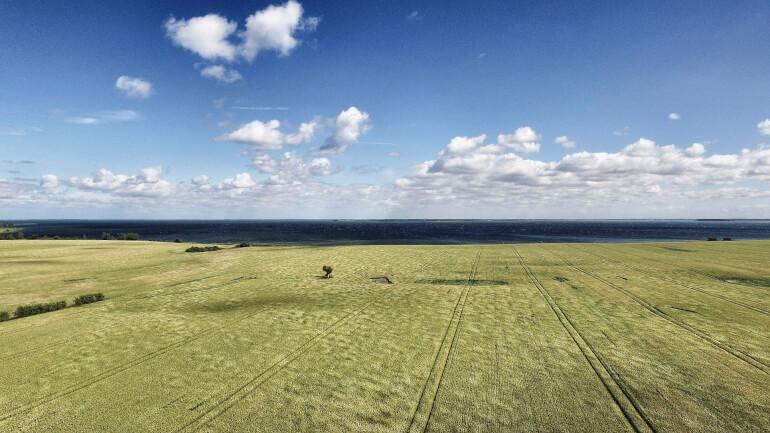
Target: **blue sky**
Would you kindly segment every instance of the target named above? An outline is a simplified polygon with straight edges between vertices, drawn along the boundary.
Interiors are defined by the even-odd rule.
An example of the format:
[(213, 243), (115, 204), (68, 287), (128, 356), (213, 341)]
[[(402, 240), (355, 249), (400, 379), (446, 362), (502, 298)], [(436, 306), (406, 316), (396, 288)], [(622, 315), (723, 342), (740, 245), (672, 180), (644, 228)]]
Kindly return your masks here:
[(263, 2), (72, 2), (5, 2), (0, 17), (0, 218), (108, 217), (201, 218), (448, 217), (513, 218), (690, 217), (770, 217), (770, 120), (770, 3), (765, 1), (727, 2), (573, 2)]

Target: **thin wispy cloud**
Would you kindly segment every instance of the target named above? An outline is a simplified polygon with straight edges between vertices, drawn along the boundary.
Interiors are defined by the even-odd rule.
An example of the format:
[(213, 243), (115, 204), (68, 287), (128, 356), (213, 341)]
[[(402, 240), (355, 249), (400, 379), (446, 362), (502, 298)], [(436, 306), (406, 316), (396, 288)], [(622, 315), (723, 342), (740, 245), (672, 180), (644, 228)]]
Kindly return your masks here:
[(69, 117), (65, 120), (70, 123), (89, 126), (102, 124), (106, 123), (135, 121), (139, 119), (139, 115), (136, 111), (130, 110), (104, 110), (91, 115)]
[(577, 143), (573, 140), (572, 140), (567, 136), (558, 136), (554, 141), (554, 143), (560, 145), (562, 148), (567, 149), (571, 149), (575, 147)]
[(201, 76), (213, 79), (226, 84), (230, 84), (242, 80), (241, 74), (236, 70), (227, 68), (222, 65), (211, 65), (200, 69)]
[(419, 11), (415, 10), (406, 15), (405, 19), (408, 21), (421, 21), (424, 17)]
[(9, 160), (8, 159), (0, 161), (5, 164), (20, 165), (28, 165), (35, 164), (36, 162), (32, 160)]
[(237, 110), (258, 111), (288, 111), (290, 107), (280, 106), (234, 106), (230, 108)]
[(622, 128), (623, 129), (613, 131), (612, 134), (612, 135), (620, 137), (629, 135), (630, 131), (630, 126), (626, 126)]

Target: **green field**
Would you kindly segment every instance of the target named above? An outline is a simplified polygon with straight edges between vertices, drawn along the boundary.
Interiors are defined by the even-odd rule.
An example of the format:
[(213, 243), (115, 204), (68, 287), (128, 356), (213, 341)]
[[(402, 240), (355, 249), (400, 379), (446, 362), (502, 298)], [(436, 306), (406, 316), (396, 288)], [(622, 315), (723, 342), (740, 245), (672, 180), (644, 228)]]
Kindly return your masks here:
[[(106, 301), (0, 323), (0, 432), (482, 432), (765, 432), (770, 431), (770, 241), (622, 244), (558, 244), (426, 246), (250, 247), (195, 254), (185, 253), (186, 244), (107, 241), (0, 241), (0, 310), (11, 310), (24, 303), (70, 299), (82, 293), (103, 292)], [(334, 265), (333, 279), (319, 278), (323, 264)], [(395, 284), (377, 284), (369, 278), (387, 274)]]

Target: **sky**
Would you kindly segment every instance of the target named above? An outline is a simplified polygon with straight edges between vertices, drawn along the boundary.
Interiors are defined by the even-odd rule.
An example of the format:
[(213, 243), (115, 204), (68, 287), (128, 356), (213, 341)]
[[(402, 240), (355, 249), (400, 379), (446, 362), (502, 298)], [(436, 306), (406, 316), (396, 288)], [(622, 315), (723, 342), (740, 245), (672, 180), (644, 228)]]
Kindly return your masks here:
[(523, 1), (437, 2), (267, 1), (4, 1), (0, 7), (0, 218), (213, 218), (770, 218), (770, 1), (593, 2)]

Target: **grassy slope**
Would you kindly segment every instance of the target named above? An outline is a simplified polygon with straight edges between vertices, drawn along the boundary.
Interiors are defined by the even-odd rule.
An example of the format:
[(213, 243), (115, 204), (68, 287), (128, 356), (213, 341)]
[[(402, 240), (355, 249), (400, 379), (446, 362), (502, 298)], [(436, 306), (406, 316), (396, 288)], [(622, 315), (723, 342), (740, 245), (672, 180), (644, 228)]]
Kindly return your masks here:
[[(21, 303), (72, 298), (75, 294), (102, 291), (107, 301), (0, 324), (0, 431), (63, 432), (124, 431), (586, 431), (770, 431), (770, 286), (770, 241), (611, 245), (379, 246), (245, 248), (198, 254), (183, 253), (187, 245), (141, 242), (79, 241), (1, 241), (0, 246), (0, 309), (12, 309)], [(316, 278), (327, 262), (337, 269), (332, 280)], [(387, 274), (397, 283), (379, 286), (367, 278)]]

